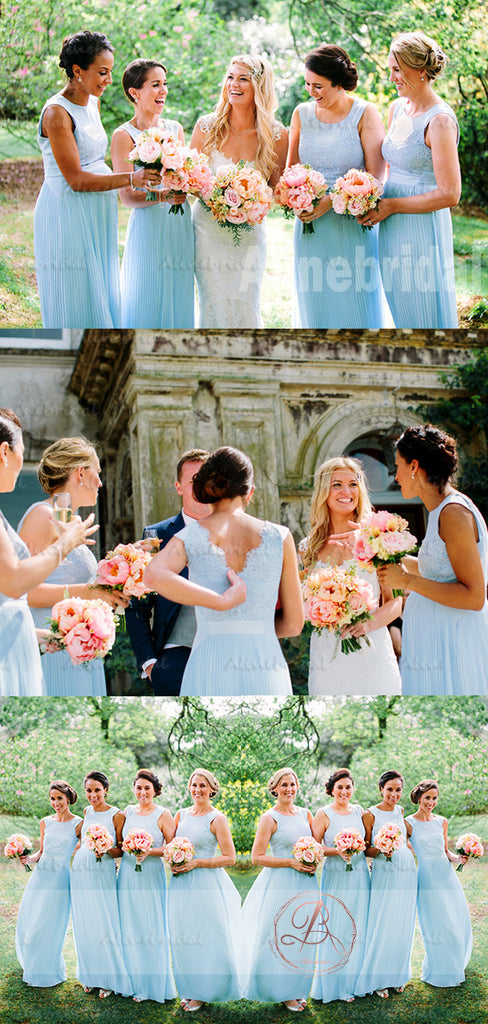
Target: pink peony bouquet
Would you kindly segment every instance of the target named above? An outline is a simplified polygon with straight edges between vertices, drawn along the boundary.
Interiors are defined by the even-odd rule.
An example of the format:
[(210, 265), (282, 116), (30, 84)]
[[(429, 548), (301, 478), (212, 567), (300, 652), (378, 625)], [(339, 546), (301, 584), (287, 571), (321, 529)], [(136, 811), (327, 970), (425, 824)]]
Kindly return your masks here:
[(87, 828), (83, 842), (85, 847), (89, 850), (94, 852), (96, 856), (96, 862), (100, 863), (104, 854), (114, 847), (114, 843), (113, 838), (108, 829), (102, 825), (94, 825)]
[[(352, 168), (344, 176), (337, 178), (333, 188), (330, 193), (333, 209), (337, 214), (355, 217), (361, 216), (369, 211), (376, 208), (381, 197), (383, 186), (373, 175), (365, 171)], [(364, 230), (369, 229), (370, 225), (360, 225)]]
[(55, 604), (52, 609), (51, 632), (47, 641), (54, 640), (63, 649), (67, 650), (74, 665), (80, 665), (97, 658), (104, 658), (111, 650), (115, 640), (116, 630), (114, 614), (111, 608), (105, 601), (97, 599), (89, 600), (75, 597), (63, 600)]
[(346, 627), (362, 621), (368, 620), (376, 609), (376, 603), (372, 586), (366, 581), (355, 575), (355, 565), (346, 569), (338, 566), (326, 566), (313, 569), (302, 582), (302, 592), (305, 605), (305, 618), (311, 622), (315, 630), (320, 633), (323, 628), (334, 633), (341, 642), (341, 651), (346, 654), (361, 650), (361, 638), (369, 644), (367, 636), (360, 638), (351, 636), (341, 637), (342, 630)]
[(220, 167), (212, 178), (211, 190), (205, 202), (215, 220), (221, 225), (232, 231), (235, 245), (239, 244), (241, 231), (247, 230), (263, 221), (271, 209), (273, 197), (272, 189), (267, 185), (262, 173), (242, 161)]
[[(8, 837), (5, 843), (4, 851), (4, 855), (8, 858), (27, 856), (31, 853), (33, 844), (29, 837), (23, 834), (15, 833)], [(30, 865), (26, 864), (23, 866), (27, 872), (31, 871)]]
[(188, 838), (177, 836), (171, 842), (167, 844), (164, 850), (164, 858), (167, 864), (171, 867), (177, 867), (192, 860), (195, 854), (195, 848)]
[(385, 823), (377, 832), (374, 839), (374, 845), (385, 857), (388, 862), (391, 862), (392, 853), (403, 845), (403, 838), (401, 830), (395, 823)]
[[(385, 511), (380, 511), (371, 513), (360, 521), (360, 529), (356, 532), (354, 544), (354, 556), (359, 564), (371, 571), (387, 563), (398, 563), (407, 553), (414, 553), (417, 549), (417, 538), (408, 531), (408, 522), (399, 515)], [(393, 591), (395, 595), (402, 592)]]
[(300, 837), (295, 843), (292, 850), (292, 854), (298, 862), (307, 866), (312, 866), (317, 867), (324, 857), (323, 847), (312, 836)]
[[(343, 830), (335, 835), (334, 840), (334, 844), (340, 853), (353, 855), (361, 852), (365, 850), (365, 842), (358, 830), (353, 828)], [(353, 870), (351, 863), (346, 863), (346, 873)]]
[[(283, 208), (285, 217), (290, 217), (302, 212), (311, 213), (326, 193), (327, 185), (325, 178), (321, 173), (316, 171), (309, 165), (295, 164), (284, 171), (275, 188), (274, 197), (275, 203)], [(314, 233), (313, 223), (303, 223), (303, 233)]]
[[(183, 194), (207, 195), (210, 187), (211, 175), (208, 157), (197, 150), (190, 148), (159, 126), (145, 129), (138, 137), (128, 159), (137, 167), (153, 166), (161, 170), (161, 182), (153, 192), (168, 191)], [(170, 208), (170, 212), (183, 214), (183, 204), (173, 204)], [(157, 199), (157, 195), (152, 195), (150, 191), (147, 197), (149, 201)]]
[(140, 597), (150, 592), (143, 582), (143, 575), (153, 556), (152, 552), (146, 551), (132, 544), (118, 544), (113, 550), (108, 552), (105, 558), (98, 563), (97, 576), (94, 582), (94, 586), (106, 587), (112, 592), (120, 592), (124, 598)]
[[(480, 837), (473, 833), (467, 833), (461, 835), (456, 842), (455, 847), (456, 851), (461, 855), (470, 858), (478, 858), (482, 857), (484, 852), (483, 843)], [(456, 870), (458, 871), (462, 871), (464, 866), (463, 864), (459, 864)]]
[[(147, 854), (154, 844), (153, 836), (144, 830), (135, 828), (129, 831), (122, 843), (122, 850), (127, 853), (137, 855), (142, 853)], [(136, 862), (135, 871), (142, 872), (142, 865)]]

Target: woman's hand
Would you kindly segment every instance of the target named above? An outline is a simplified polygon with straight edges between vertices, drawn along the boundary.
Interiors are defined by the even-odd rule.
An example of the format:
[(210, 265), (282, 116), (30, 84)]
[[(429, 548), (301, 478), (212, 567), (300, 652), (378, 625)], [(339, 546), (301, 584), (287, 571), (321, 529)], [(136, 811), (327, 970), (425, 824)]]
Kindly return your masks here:
[(158, 186), (161, 181), (161, 172), (155, 168), (145, 167), (132, 172), (131, 186), (134, 188), (151, 190), (150, 189)]
[(63, 557), (75, 548), (83, 544), (92, 545), (96, 542), (91, 539), (91, 535), (99, 530), (99, 525), (94, 523), (95, 513), (91, 513), (83, 522), (79, 516), (74, 516), (70, 522), (66, 524), (53, 518), (53, 523), (57, 530), (62, 543)]
[(52, 653), (56, 653), (62, 650), (63, 648), (62, 644), (56, 639), (52, 637), (50, 631), (47, 629), (36, 628), (36, 633), (37, 639), (41, 654)]
[(161, 192), (161, 198), (162, 202), (168, 203), (172, 205), (181, 205), (185, 202), (187, 197), (185, 193), (172, 191)]
[(297, 861), (294, 857), (290, 861), (290, 866), (296, 870), (309, 874), (314, 875), (317, 869), (317, 865), (306, 865)]
[(394, 590), (401, 590), (408, 589), (408, 581), (409, 577), (407, 572), (401, 563), (390, 563), (376, 570), (380, 586), (388, 587)]
[(393, 201), (387, 198), (382, 198), (375, 209), (369, 211), (363, 215), (356, 218), (358, 223), (367, 227), (372, 227), (384, 220), (395, 212)]
[(332, 201), (329, 195), (325, 195), (314, 208), (312, 212), (303, 211), (303, 212), (297, 214), (298, 218), (304, 223), (309, 223), (317, 219), (322, 216), (332, 208)]
[(149, 853), (145, 852), (141, 852), (135, 855), (136, 864), (140, 865), (145, 860)]
[(218, 610), (227, 611), (245, 602), (246, 598), (247, 590), (246, 586), (235, 571), (229, 568), (227, 572), (231, 585), (220, 597), (219, 606)]
[(111, 591), (107, 588), (94, 586), (89, 586), (89, 598), (93, 600), (97, 599), (105, 601), (114, 611), (123, 611), (130, 605), (130, 599), (126, 597), (119, 591)]
[(361, 621), (343, 628), (341, 632), (341, 639), (349, 637), (361, 637), (367, 635), (374, 627), (374, 620), (372, 619)]
[(198, 867), (198, 863), (194, 859), (180, 865), (172, 865), (171, 870), (174, 875), (187, 872), (192, 870)]
[(338, 852), (338, 854), (343, 860), (346, 864), (351, 864), (352, 854), (343, 852)]

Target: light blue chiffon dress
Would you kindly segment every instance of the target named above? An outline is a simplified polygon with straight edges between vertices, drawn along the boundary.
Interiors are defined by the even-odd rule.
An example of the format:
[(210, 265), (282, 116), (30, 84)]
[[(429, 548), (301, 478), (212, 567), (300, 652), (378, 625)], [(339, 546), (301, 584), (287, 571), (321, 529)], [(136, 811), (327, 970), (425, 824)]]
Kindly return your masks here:
[[(354, 995), (358, 978), (364, 959), (370, 888), (370, 877), (364, 852), (353, 855), (351, 860), (352, 872), (347, 871), (345, 861), (338, 855), (325, 858), (321, 881), (321, 894), (328, 917), (329, 934), (336, 939), (332, 947), (328, 941), (318, 946), (318, 957), (311, 997), (326, 1003), (336, 1000), (350, 1000)], [(365, 831), (362, 819), (363, 810), (360, 805), (352, 805), (349, 815), (338, 814), (329, 806), (322, 808), (329, 820), (329, 825), (322, 839), (324, 846), (334, 847), (334, 837), (346, 828), (356, 828), (364, 839)], [(336, 967), (342, 951), (342, 966)]]
[[(0, 697), (23, 696), (40, 696), (45, 694), (45, 689), (40, 656), (33, 619), (25, 595), (17, 599), (0, 593)], [(0, 528), (4, 527), (16, 555), (20, 559), (30, 558), (30, 552), (25, 544), (13, 529), (0, 510)]]
[(398, 988), (406, 985), (411, 976), (410, 960), (415, 926), (417, 890), (417, 873), (413, 854), (407, 846), (407, 834), (402, 812), (398, 805), (391, 811), (382, 810), (373, 805), (368, 811), (373, 815), (372, 846), (377, 833), (382, 826), (392, 823), (401, 829), (404, 844), (392, 853), (390, 862), (380, 853), (373, 859), (371, 871), (371, 888), (365, 944), (365, 957), (354, 994), (361, 996), (390, 987)]
[[(250, 1000), (276, 1002), (307, 998), (312, 984), (316, 947), (307, 930), (319, 899), (317, 876), (288, 867), (264, 867), (248, 893), (242, 910), (241, 939), (242, 943), (241, 962), (243, 996)], [(311, 836), (307, 809), (299, 807), (293, 815), (285, 815), (273, 809), (268, 812), (278, 826), (270, 840), (271, 856), (279, 858), (291, 858), (294, 844), (299, 838)]]
[[(289, 671), (277, 638), (275, 628), (275, 613), (283, 562), (283, 542), (288, 532), (287, 528), (265, 521), (262, 529), (260, 545), (249, 551), (245, 565), (239, 576), (247, 584), (246, 602), (231, 610), (223, 612), (196, 606), (197, 632), (183, 678), (181, 696), (194, 695), (228, 696), (255, 695), (287, 695), (292, 693)], [(188, 561), (190, 580), (222, 594), (228, 587), (227, 564), (224, 551), (210, 542), (208, 530), (195, 519), (176, 535), (184, 543)]]
[(102, 192), (73, 191), (59, 169), (53, 155), (49, 139), (41, 135), (42, 118), (47, 107), (55, 105), (67, 111), (72, 121), (74, 138), (79, 151), (81, 166), (84, 171), (102, 175), (111, 173), (104, 161), (107, 145), (107, 137), (100, 119), (97, 97), (89, 95), (87, 106), (72, 103), (60, 93), (48, 99), (41, 113), (38, 130), (38, 139), (43, 158), (45, 178), (36, 205), (34, 217), (34, 238), (36, 271), (41, 303), (42, 323), (45, 328), (111, 328), (120, 326), (120, 303), (117, 223), (117, 195), (115, 189)]
[(445, 853), (443, 826), (444, 817), (435, 815), (430, 821), (418, 821), (412, 815), (406, 819), (412, 826), (411, 842), (418, 860), (418, 889), (417, 906), (421, 932), (425, 950), (425, 956), (422, 966), (421, 980), (437, 987), (451, 987), (461, 984), (465, 979), (465, 969), (470, 959), (472, 948), (472, 932), (469, 910), (459, 878)]
[[(67, 650), (42, 655), (42, 666), (44, 677), (46, 695), (51, 697), (64, 696), (106, 696), (106, 685), (103, 660), (96, 659), (82, 666), (73, 664)], [(81, 545), (71, 551), (50, 576), (45, 579), (44, 583), (64, 585), (94, 582), (97, 572), (97, 560), (87, 545)], [(48, 628), (52, 611), (50, 607), (31, 608), (34, 623), (37, 628)], [(20, 531), (25, 519), (31, 510), (43, 501), (30, 506), (16, 527)]]
[[(383, 284), (396, 328), (451, 328), (458, 327), (455, 286), (451, 211), (446, 208), (426, 213), (394, 213), (379, 224), (379, 253)], [(425, 132), (432, 119), (439, 113), (446, 114), (457, 123), (454, 112), (444, 101), (440, 101), (424, 113), (412, 118), (405, 111), (406, 99), (400, 98), (394, 102), (392, 121), (382, 149), (385, 159), (390, 166), (389, 176), (384, 191), (384, 197), (402, 197), (425, 194), (437, 188), (433, 166), (432, 152), (425, 142)]]
[[(136, 860), (134, 855), (123, 853), (117, 879), (118, 896), (124, 958), (134, 994), (140, 1000), (150, 999), (160, 1002), (177, 997), (170, 965), (166, 899), (166, 878), (164, 866), (160, 857), (149, 856), (141, 863), (141, 872), (136, 872)], [(140, 815), (136, 806), (129, 806), (123, 812), (126, 819), (123, 829), (123, 838), (133, 829), (142, 829), (152, 835), (155, 847), (161, 847), (165, 841), (157, 823), (164, 809), (159, 807), (149, 815)]]
[(81, 846), (73, 860), (71, 876), (72, 919), (77, 958), (77, 978), (83, 986), (104, 988), (123, 995), (133, 995), (133, 988), (124, 963), (117, 894), (116, 871), (115, 859), (106, 854), (97, 862), (95, 853), (84, 846), (83, 841), (88, 827), (101, 824), (109, 830), (115, 843), (115, 830), (113, 818), (119, 809), (112, 806), (106, 811), (96, 813), (90, 805), (86, 810), (81, 836)]
[[(408, 597), (405, 605), (401, 665), (402, 691), (403, 695), (463, 695), (488, 694), (488, 603), (486, 599), (482, 610), (470, 610), (448, 607), (412, 592)], [(418, 555), (418, 568), (423, 577), (442, 582), (455, 582), (456, 578), (448, 556), (445, 544), (438, 532), (440, 512), (449, 504), (460, 504), (472, 513), (476, 522), (479, 538), (477, 546), (481, 559), (486, 586), (488, 575), (488, 532), (483, 517), (469, 497), (456, 491), (450, 494), (429, 514), (427, 530)]]
[(59, 822), (53, 815), (43, 819), (45, 827), (42, 856), (36, 865), (25, 890), (19, 909), (15, 939), (17, 956), (23, 970), (23, 979), (26, 984), (38, 987), (50, 987), (64, 982), (67, 977), (65, 964), (62, 952), (69, 921), (70, 909), (70, 859), (78, 841), (75, 830), (81, 819), (78, 815), (65, 822)]
[[(224, 868), (196, 868), (170, 879), (168, 898), (168, 917), (174, 976), (180, 998), (192, 999), (211, 1003), (231, 1001), (240, 999), (237, 953), (240, 912), (240, 895)], [(176, 835), (189, 839), (195, 848), (195, 858), (212, 858), (216, 855), (218, 843), (210, 828), (211, 823), (220, 812), (214, 809), (202, 816), (193, 815), (188, 807), (181, 809)]]
[[(378, 228), (364, 230), (354, 218), (337, 214), (331, 209), (313, 222), (314, 234), (304, 233), (304, 225), (296, 217), (294, 229), (294, 259), (295, 295), (294, 326), (304, 328), (382, 328), (390, 324), (380, 278), (378, 262)], [(324, 175), (329, 189), (333, 187), (337, 178), (353, 168), (364, 169), (364, 155), (358, 130), (358, 124), (368, 103), (355, 96), (349, 114), (341, 122), (329, 124), (317, 120), (314, 100), (298, 105), (301, 126), (299, 148), (300, 162), (311, 166)]]
[[(187, 201), (183, 206), (183, 214), (170, 214), (170, 207), (168, 203), (147, 202), (146, 206), (132, 209), (128, 224), (121, 275), (122, 328), (194, 328), (194, 240), (190, 206)], [(159, 124), (176, 139), (180, 125), (177, 121), (165, 120)], [(141, 132), (128, 122), (121, 126), (135, 142)]]

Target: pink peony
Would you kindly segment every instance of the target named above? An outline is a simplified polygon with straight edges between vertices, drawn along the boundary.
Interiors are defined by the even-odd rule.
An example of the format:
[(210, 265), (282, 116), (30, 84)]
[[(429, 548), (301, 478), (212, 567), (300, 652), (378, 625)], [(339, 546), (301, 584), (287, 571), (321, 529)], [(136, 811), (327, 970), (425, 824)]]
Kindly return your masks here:
[(145, 164), (152, 164), (157, 162), (161, 158), (162, 152), (161, 146), (155, 139), (147, 139), (138, 146), (138, 151), (136, 159)]
[(237, 207), (240, 205), (240, 201), (243, 196), (239, 194), (236, 188), (229, 187), (225, 191), (223, 195), (224, 200), (229, 207)]
[(345, 214), (347, 209), (347, 201), (345, 197), (341, 194), (337, 194), (332, 196), (332, 205), (335, 212), (340, 215)]
[(125, 583), (129, 574), (129, 564), (123, 556), (114, 554), (114, 557), (101, 560), (98, 564), (98, 573), (95, 580), (95, 584), (99, 583), (104, 585), (117, 586)]

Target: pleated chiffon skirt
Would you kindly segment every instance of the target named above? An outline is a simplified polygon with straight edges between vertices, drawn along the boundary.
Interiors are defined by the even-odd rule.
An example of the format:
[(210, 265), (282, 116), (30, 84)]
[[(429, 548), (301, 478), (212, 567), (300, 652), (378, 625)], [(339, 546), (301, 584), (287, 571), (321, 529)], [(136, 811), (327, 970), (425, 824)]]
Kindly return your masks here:
[(481, 611), (459, 609), (446, 607), (412, 592), (405, 604), (401, 664), (402, 695), (430, 695), (455, 696), (483, 694), (488, 696), (488, 603)]
[(184, 214), (171, 214), (169, 204), (150, 202), (147, 207), (132, 210), (129, 220), (121, 274), (122, 328), (194, 328), (194, 247), (193, 232), (189, 202), (184, 203)]

